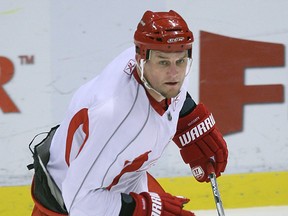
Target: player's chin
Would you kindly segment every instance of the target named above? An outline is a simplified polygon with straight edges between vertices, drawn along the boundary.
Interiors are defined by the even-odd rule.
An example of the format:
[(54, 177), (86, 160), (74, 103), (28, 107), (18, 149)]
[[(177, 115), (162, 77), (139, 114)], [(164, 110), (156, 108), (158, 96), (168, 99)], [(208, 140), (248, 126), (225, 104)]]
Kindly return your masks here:
[(176, 97), (179, 93), (180, 92), (180, 88), (173, 88), (171, 89), (170, 87), (170, 89), (166, 91), (164, 95), (165, 95), (166, 98), (172, 98)]

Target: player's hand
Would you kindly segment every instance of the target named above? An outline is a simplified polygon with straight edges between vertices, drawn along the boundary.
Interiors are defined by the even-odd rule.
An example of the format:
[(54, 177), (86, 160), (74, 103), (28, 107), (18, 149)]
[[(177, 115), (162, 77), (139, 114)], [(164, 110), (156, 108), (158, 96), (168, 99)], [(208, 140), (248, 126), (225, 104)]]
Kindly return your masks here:
[(193, 174), (196, 179), (201, 182), (209, 181), (208, 175), (210, 174), (210, 170), (208, 168), (208, 164), (211, 163), (214, 165), (215, 173), (217, 177), (221, 175), (221, 172), (224, 172), (227, 164), (228, 152), (227, 146), (225, 141), (222, 135), (215, 125), (215, 121), (212, 115), (203, 104), (199, 103), (196, 107), (191, 113), (179, 119), (176, 133), (173, 140), (178, 146), (181, 150), (180, 151), (182, 157), (185, 163), (189, 163)]
[(150, 216), (154, 215), (161, 216), (195, 216), (194, 213), (193, 213), (189, 211), (183, 210), (183, 205), (189, 202), (189, 200), (190, 199), (173, 196), (171, 194), (167, 193), (159, 194), (152, 192), (143, 192), (139, 194), (133, 193), (133, 192), (129, 194), (135, 199), (136, 205), (133, 216)]

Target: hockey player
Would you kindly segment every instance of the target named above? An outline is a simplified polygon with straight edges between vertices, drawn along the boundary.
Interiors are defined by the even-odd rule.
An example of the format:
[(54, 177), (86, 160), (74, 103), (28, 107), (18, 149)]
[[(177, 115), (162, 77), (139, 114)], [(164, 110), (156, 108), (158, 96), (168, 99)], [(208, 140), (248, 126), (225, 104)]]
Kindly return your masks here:
[[(32, 187), (32, 194), (35, 204), (32, 215), (37, 216), (42, 215), (100, 216), (104, 215), (111, 216), (157, 216), (194, 216), (192, 212), (183, 209), (183, 205), (190, 199), (175, 196), (165, 192), (157, 182), (147, 171), (161, 156), (167, 145), (173, 141), (179, 147), (181, 155), (185, 163), (189, 164), (197, 180), (201, 182), (208, 181), (208, 164), (212, 163), (217, 177), (225, 170), (228, 154), (226, 143), (216, 126), (213, 117), (202, 103), (196, 105), (187, 91), (187, 82), (186, 78), (191, 66), (193, 35), (186, 23), (180, 15), (172, 10), (168, 12), (156, 12), (146, 11), (138, 25), (134, 35), (135, 47), (126, 50), (117, 57), (96, 77), (80, 88), (73, 97), (66, 115), (60, 126), (54, 129), (51, 136), (50, 157), (46, 167), (48, 171), (40, 174), (35, 167), (35, 175)], [(58, 202), (49, 198), (52, 192), (51, 184), (56, 186), (59, 190), (63, 199), (62, 207), (59, 211), (55, 206)], [(44, 175), (48, 175), (52, 178), (46, 182)]]

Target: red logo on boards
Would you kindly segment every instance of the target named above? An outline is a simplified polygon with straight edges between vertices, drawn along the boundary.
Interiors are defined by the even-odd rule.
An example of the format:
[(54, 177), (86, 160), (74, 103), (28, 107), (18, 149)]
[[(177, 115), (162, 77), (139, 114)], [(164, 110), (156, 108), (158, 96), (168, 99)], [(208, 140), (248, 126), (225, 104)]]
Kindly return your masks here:
[(19, 112), (20, 112), (18, 108), (9, 95), (6, 91), (5, 91), (3, 86), (11, 80), (14, 74), (14, 66), (12, 61), (6, 57), (0, 56), (0, 108), (4, 113)]
[(250, 85), (245, 85), (245, 69), (250, 68), (279, 67), (284, 66), (284, 45), (280, 44), (246, 40), (228, 37), (211, 33), (201, 31), (200, 36), (200, 99), (213, 113), (216, 120), (219, 119), (218, 126), (224, 135), (241, 131), (243, 127), (243, 113), (244, 105), (267, 103), (280, 103), (284, 102), (284, 88), (282, 84)]

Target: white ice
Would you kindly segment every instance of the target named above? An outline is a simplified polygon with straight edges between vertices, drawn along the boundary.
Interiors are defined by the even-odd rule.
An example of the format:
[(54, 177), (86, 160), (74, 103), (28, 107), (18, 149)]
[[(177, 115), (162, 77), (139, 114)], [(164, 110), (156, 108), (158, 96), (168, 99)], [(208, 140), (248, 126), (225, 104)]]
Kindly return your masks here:
[[(235, 209), (225, 209), (225, 216), (288, 216), (288, 206), (271, 206), (267, 207), (255, 207), (251, 208)], [(218, 216), (216, 209), (214, 210), (201, 210), (195, 211), (193, 212), (197, 215), (195, 216)]]

